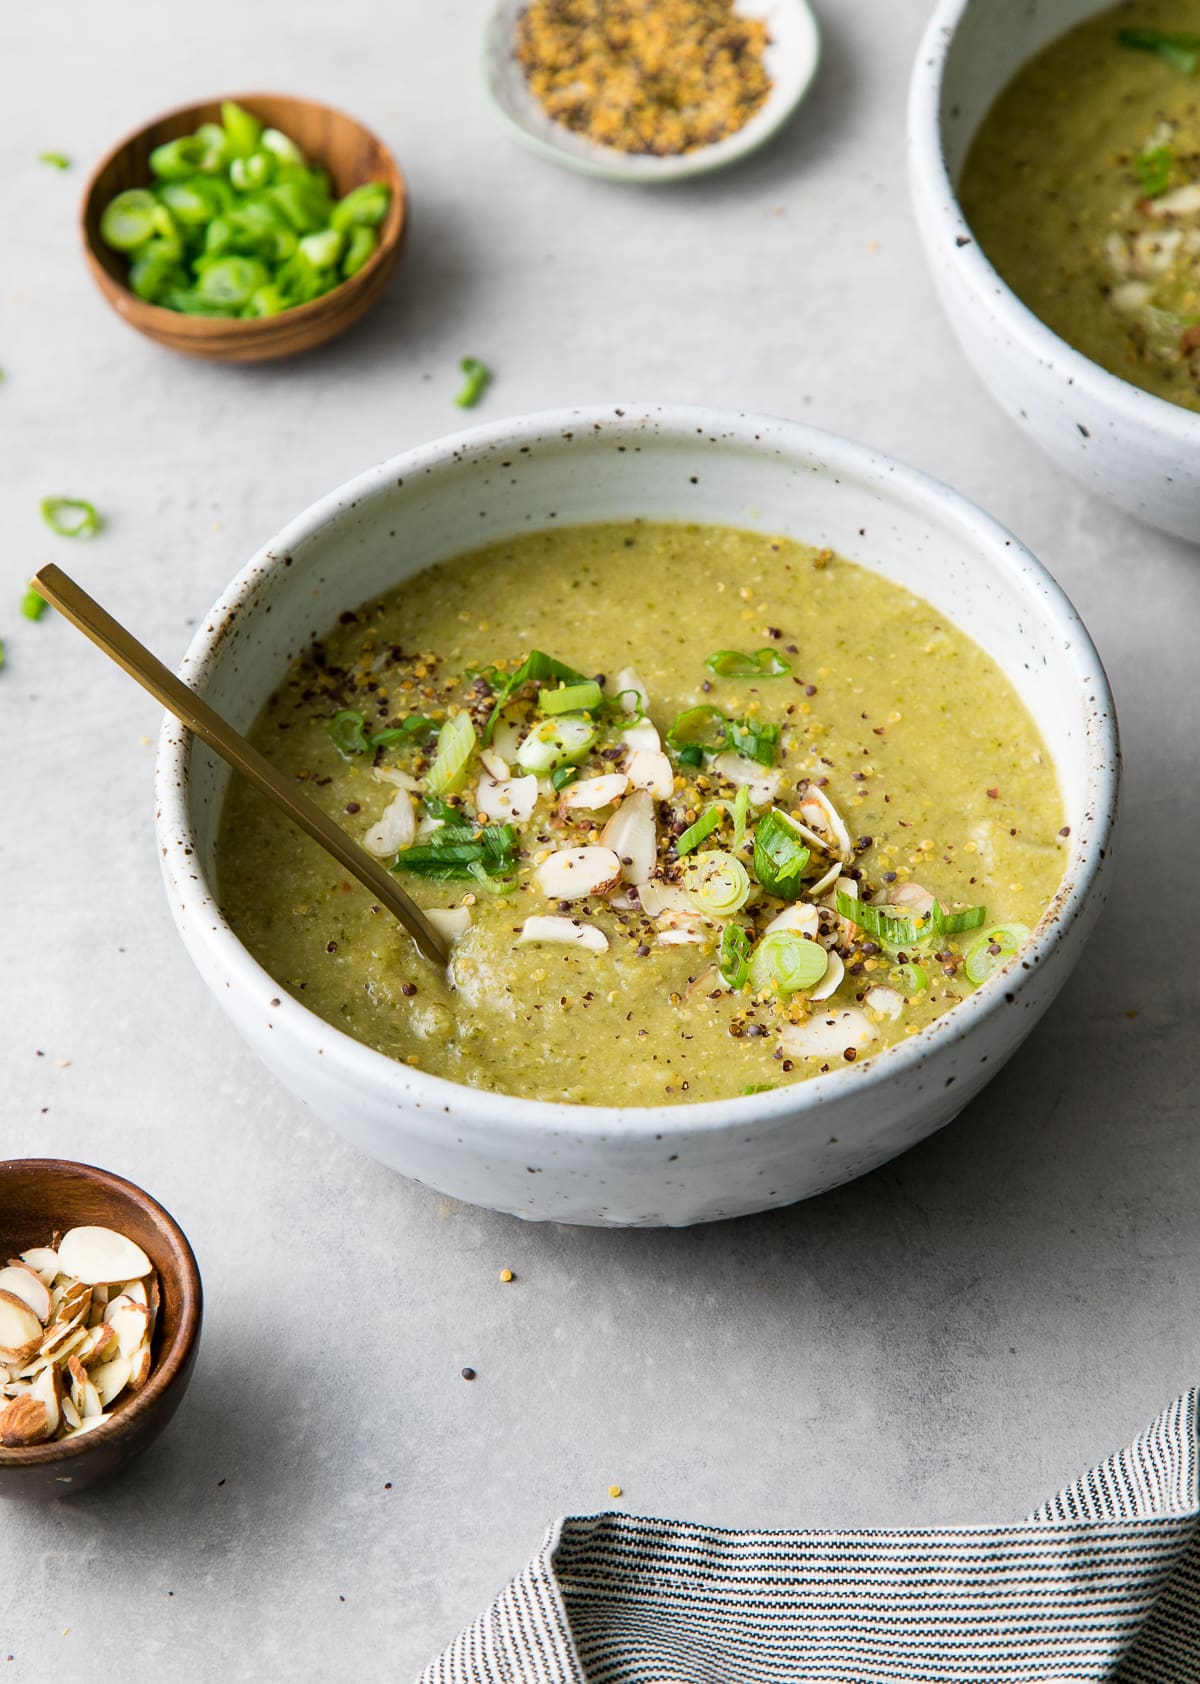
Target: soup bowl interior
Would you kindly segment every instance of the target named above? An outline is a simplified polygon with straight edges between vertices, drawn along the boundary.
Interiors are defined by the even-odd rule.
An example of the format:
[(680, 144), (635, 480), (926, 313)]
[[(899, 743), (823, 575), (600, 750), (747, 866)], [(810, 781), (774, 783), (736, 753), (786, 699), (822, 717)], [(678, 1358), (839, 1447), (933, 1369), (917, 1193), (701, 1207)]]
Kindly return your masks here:
[(472, 431), (389, 461), (313, 507), (256, 558), (213, 609), (189, 651), (182, 671), (239, 729), (247, 729), (293, 660), (348, 607), (385, 592), (419, 570), (488, 542), (546, 527), (633, 518), (737, 526), (829, 547), (927, 599), (978, 642), (1011, 678), (1056, 761), (1070, 830), (1062, 888), (1031, 949), (929, 1030), (871, 1060), (773, 1093), (674, 1108), (610, 1108), (518, 1100), (425, 1075), (348, 1039), (291, 999), (247, 954), (223, 920), (215, 884), (217, 823), (229, 773), (169, 719), (163, 726), (158, 769), (159, 834), (171, 905), (188, 949), (238, 1027), (280, 1077), (363, 1149), (444, 1192), (520, 1215), (597, 1223), (686, 1223), (792, 1201), (863, 1172), (948, 1120), (1012, 1050), (1063, 980), (1097, 911), (1116, 798), (1117, 738), (1104, 671), (1083, 627), (1056, 585), (1017, 541), (956, 495), (886, 457), (793, 423), (703, 411), (628, 406), (536, 416)]
[(1152, 524), (1194, 542), (1200, 529), (1200, 416), (1120, 379), (1057, 337), (1012, 291), (977, 244), (957, 199), (957, 186), (972, 142), (992, 103), (1021, 67), (1058, 36), (1111, 5), (1111, 0), (1037, 0), (1015, 7), (1010, 0), (939, 0), (927, 26), (913, 69), (908, 110), (909, 183), (922, 243), (942, 303), (961, 346), (994, 398), (1060, 465), (1101, 496)]

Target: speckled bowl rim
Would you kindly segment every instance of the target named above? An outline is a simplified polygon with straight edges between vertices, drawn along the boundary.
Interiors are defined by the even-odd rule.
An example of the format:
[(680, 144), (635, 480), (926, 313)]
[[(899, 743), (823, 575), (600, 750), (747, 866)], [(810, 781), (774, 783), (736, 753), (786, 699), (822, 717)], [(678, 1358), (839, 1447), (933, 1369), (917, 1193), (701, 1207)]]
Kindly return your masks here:
[(1077, 612), (1055, 579), (1011, 533), (969, 500), (928, 475), (869, 447), (791, 420), (696, 406), (634, 404), (563, 409), (492, 422), (414, 448), (368, 470), (315, 502), (259, 551), (212, 607), (186, 652), (180, 675), (203, 692), (234, 620), (243, 628), (267, 576), (282, 570), (296, 548), (367, 501), (429, 472), (461, 472), (493, 452), (510, 453), (574, 435), (592, 441), (606, 430), (695, 443), (698, 433), (746, 447), (782, 447), (792, 458), (818, 461), (835, 479), (840, 472), (875, 483), (881, 495), (920, 511), (1011, 575), (1039, 623), (1051, 625), (1064, 658), (1078, 674), (1080, 691), (1093, 699), (1086, 727), (1084, 820), (1074, 826), (1059, 888), (1032, 941), (973, 994), (919, 1034), (864, 1061), (764, 1093), (674, 1106), (616, 1107), (536, 1100), (463, 1085), (398, 1062), (359, 1042), (296, 1001), (250, 954), (228, 925), (205, 873), (189, 811), (190, 736), (168, 714), (160, 731), (156, 763), (157, 833), (162, 867), (175, 913), (188, 919), (191, 941), (208, 949), (225, 979), (228, 997), (280, 1001), (270, 1019), (276, 1045), (291, 1041), (303, 1057), (321, 1050), (324, 1070), (381, 1093), (395, 1106), (398, 1127), (409, 1102), (429, 1113), (524, 1136), (537, 1129), (618, 1141), (722, 1131), (739, 1124), (817, 1110), (854, 1092), (876, 1089), (885, 1108), (888, 1081), (929, 1061), (1020, 993), (1023, 978), (1050, 955), (1083, 912), (1112, 842), (1120, 780), (1120, 749), (1113, 699), (1099, 655)]
[[(1200, 413), (1189, 411), (1106, 370), (1052, 331), (1015, 293), (986, 256), (964, 214), (947, 164), (943, 137), (942, 98), (947, 59), (958, 28), (978, 0), (938, 0), (922, 35), (910, 82), (907, 113), (907, 146), (910, 183), (914, 198), (918, 192), (940, 221), (942, 234), (970, 291), (1034, 362), (1058, 368), (1066, 384), (1077, 389), (1083, 398), (1110, 412), (1125, 407), (1131, 419), (1150, 432), (1164, 436), (1178, 451), (1200, 450)], [(1113, 0), (1094, 0), (1094, 12), (1104, 10)]]
[(695, 178), (734, 164), (764, 148), (791, 119), (811, 89), (821, 62), (820, 25), (807, 0), (777, 0), (786, 14), (790, 13), (788, 46), (796, 51), (799, 69), (790, 88), (772, 89), (760, 110), (740, 129), (721, 140), (687, 153), (660, 157), (626, 154), (617, 149), (587, 142), (542, 113), (523, 89), (514, 96), (499, 65), (511, 45), (517, 14), (529, 0), (497, 0), (485, 25), (481, 65), (482, 79), (493, 108), (515, 138), (542, 157), (593, 178), (642, 186), (663, 185)]

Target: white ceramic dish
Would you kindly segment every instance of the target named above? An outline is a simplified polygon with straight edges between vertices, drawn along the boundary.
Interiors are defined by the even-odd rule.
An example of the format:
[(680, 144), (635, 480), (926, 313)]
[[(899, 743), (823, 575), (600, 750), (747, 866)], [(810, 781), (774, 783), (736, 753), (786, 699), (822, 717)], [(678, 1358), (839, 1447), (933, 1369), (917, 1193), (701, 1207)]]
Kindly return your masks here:
[(921, 238), (944, 307), (964, 351), (997, 401), (1058, 463), (1098, 493), (1151, 524), (1195, 542), (1200, 539), (1200, 416), (1132, 386), (1083, 356), (1047, 328), (1008, 288), (975, 242), (957, 201), (956, 186), (969, 145), (994, 98), (1024, 63), (1055, 37), (1112, 2), (1105, 0), (939, 0), (922, 39), (911, 81), (908, 124), (909, 181)]
[(1057, 763), (1071, 832), (1060, 893), (1028, 949), (930, 1030), (869, 1060), (788, 1088), (732, 1100), (672, 1108), (618, 1109), (519, 1100), (457, 1085), (392, 1061), (335, 1030), (287, 995), (243, 948), (223, 920), (213, 888), (214, 836), (228, 771), (169, 718), (162, 727), (157, 766), (158, 836), (171, 907), (187, 949), (234, 1024), (282, 1081), (360, 1148), (407, 1175), (458, 1198), (524, 1216), (578, 1223), (676, 1225), (744, 1214), (818, 1193), (873, 1168), (950, 1120), (1015, 1050), (1064, 982), (1100, 909), (1117, 799), (1119, 749), (1111, 699), (1099, 657), (1070, 604), (1036, 560), (990, 518), (945, 487), (864, 447), (794, 423), (704, 409), (631, 406), (569, 410), (488, 425), (403, 454), (320, 500), (259, 553), (214, 607), (190, 647), (181, 671), (240, 729), (247, 728), (289, 664), (340, 613), (438, 560), (504, 536), (548, 525), (634, 517), (732, 524), (827, 545), (929, 598), (1001, 663), (1034, 715)]
[(662, 158), (630, 154), (596, 144), (549, 118), (529, 91), (525, 75), (513, 52), (516, 21), (530, 0), (500, 0), (491, 14), (485, 35), (483, 70), (485, 85), (497, 109), (521, 141), (544, 156), (576, 170), (606, 179), (651, 185), (703, 174), (737, 161), (763, 146), (792, 115), (813, 80), (819, 61), (819, 32), (806, 0), (739, 0), (736, 10), (744, 16), (765, 18), (771, 36), (764, 62), (774, 84), (763, 106), (741, 130), (721, 141), (686, 154)]

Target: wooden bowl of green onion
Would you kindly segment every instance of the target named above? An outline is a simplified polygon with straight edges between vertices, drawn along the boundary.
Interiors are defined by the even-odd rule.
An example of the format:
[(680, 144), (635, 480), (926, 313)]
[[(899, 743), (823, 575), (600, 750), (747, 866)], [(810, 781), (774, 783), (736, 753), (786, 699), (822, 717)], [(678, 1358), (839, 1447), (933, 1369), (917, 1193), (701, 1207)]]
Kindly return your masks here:
[(400, 256), (407, 209), (405, 180), (390, 150), (356, 119), (315, 101), (277, 94), (246, 94), (177, 108), (124, 138), (99, 162), (85, 187), (81, 229), (89, 268), (106, 299), (126, 322), (161, 345), (188, 355), (237, 363), (292, 356), (327, 342), (362, 317), (381, 294)]

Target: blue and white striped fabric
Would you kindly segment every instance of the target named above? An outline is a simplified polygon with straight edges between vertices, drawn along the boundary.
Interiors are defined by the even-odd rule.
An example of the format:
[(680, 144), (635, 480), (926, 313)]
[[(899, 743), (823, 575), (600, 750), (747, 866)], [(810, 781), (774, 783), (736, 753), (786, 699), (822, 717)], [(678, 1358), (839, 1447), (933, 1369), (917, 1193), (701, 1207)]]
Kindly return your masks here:
[(1016, 1525), (904, 1532), (736, 1532), (614, 1514), (568, 1518), (552, 1528), (539, 1554), (478, 1621), (420, 1676), (424, 1684), (935, 1684), (1200, 1684), (1200, 1514), (1198, 1510), (1197, 1395), (1193, 1390), (1171, 1405), (1139, 1439)]

